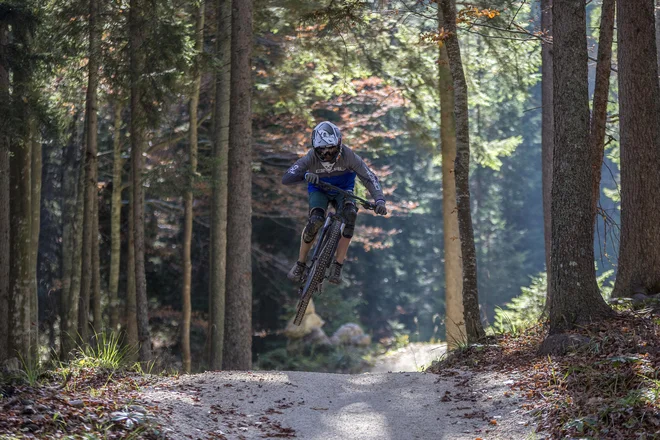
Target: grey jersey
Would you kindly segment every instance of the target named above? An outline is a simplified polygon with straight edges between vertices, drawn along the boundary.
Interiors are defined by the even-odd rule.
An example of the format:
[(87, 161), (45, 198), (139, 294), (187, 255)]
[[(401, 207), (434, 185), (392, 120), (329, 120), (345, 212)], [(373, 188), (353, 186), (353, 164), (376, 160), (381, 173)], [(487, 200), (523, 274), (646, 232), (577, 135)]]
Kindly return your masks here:
[[(378, 179), (375, 175), (358, 155), (345, 145), (342, 145), (341, 154), (334, 164), (321, 161), (312, 150), (293, 164), (284, 175), (282, 179), (282, 184), (290, 184), (303, 181), (305, 173), (309, 172), (317, 174), (321, 180), (339, 187), (346, 190), (353, 190), (352, 185), (355, 175), (357, 175), (375, 200), (384, 200), (383, 193)], [(350, 188), (344, 187), (349, 184)]]

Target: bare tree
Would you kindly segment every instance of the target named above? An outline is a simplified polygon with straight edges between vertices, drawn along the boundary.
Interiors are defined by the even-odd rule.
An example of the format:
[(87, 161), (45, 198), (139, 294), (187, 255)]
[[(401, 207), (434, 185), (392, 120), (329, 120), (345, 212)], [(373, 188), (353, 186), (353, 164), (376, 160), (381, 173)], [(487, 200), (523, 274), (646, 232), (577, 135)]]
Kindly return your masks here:
[(454, 113), (456, 124), (456, 159), (454, 165), (454, 170), (456, 185), (458, 220), (460, 235), (463, 273), (462, 292), (467, 342), (475, 342), (483, 337), (485, 333), (480, 319), (477, 277), (477, 267), (476, 254), (471, 216), (469, 180), (469, 168), (470, 154), (467, 86), (464, 74), (456, 26), (456, 0), (441, 0), (440, 5), (444, 16), (448, 34), (445, 41), (453, 83), (455, 102)]
[(210, 266), (211, 274), (210, 281), (210, 345), (209, 356), (211, 369), (220, 370), (223, 365), (223, 350), (225, 327), (226, 260), (227, 252), (227, 186), (228, 164), (230, 98), (231, 58), (231, 0), (217, 0), (216, 5), (217, 23), (216, 56), (220, 63), (215, 73), (216, 87), (215, 92), (214, 129), (212, 215), (211, 232), (211, 251)]
[(592, 214), (593, 198), (593, 150), (588, 149), (589, 115), (587, 68), (586, 15), (585, 4), (569, 0), (554, 0), (553, 9), (554, 103), (554, 143), (552, 201), (552, 229), (551, 284), (552, 294), (549, 306), (550, 332), (555, 334), (571, 328), (577, 323), (605, 317), (612, 313), (600, 294), (595, 277), (593, 238), (594, 226)]
[(145, 5), (143, 0), (130, 0), (129, 25), (130, 77), (131, 99), (131, 120), (130, 125), (133, 203), (133, 221), (136, 299), (136, 308), (139, 349), (139, 362), (148, 362), (151, 358), (151, 343), (148, 322), (148, 304), (146, 286), (145, 263), (144, 203), (144, 190), (142, 180), (142, 175), (144, 167), (145, 122), (146, 116), (141, 104), (144, 93), (143, 75), (146, 63), (145, 42), (145, 31), (148, 24), (144, 11)]
[(32, 359), (38, 359), (39, 333), (38, 296), (37, 265), (41, 219), (41, 195), (43, 162), (42, 157), (42, 146), (40, 137), (38, 121), (34, 115), (30, 117), (30, 123), (29, 141), (31, 145), (31, 220), (30, 281), (31, 285), (30, 302), (30, 346)]
[(191, 312), (191, 293), (192, 267), (191, 252), (193, 228), (193, 210), (194, 196), (193, 192), (197, 173), (198, 135), (197, 131), (199, 98), (200, 98), (201, 76), (200, 62), (203, 49), (204, 25), (205, 8), (203, 0), (201, 0), (196, 13), (195, 42), (196, 56), (192, 70), (193, 80), (191, 95), (189, 105), (190, 122), (189, 133), (189, 150), (188, 154), (189, 164), (189, 172), (188, 187), (184, 196), (185, 203), (184, 216), (183, 264), (182, 315), (181, 341), (182, 347), (182, 362), (184, 372), (189, 373), (191, 369), (190, 338)]
[[(449, 347), (454, 347), (465, 341), (466, 335), (462, 294), (462, 260), (460, 235), (457, 212), (456, 191), (456, 185), (454, 173), (454, 165), (456, 157), (456, 134), (454, 110), (454, 90), (446, 47), (443, 42), (439, 42), (439, 85), (440, 107), (440, 140), (442, 159), (443, 228), (444, 244), (445, 289), (446, 320), (445, 318), (446, 338)], [(441, 8), (437, 7), (438, 24), (440, 31), (446, 26)]]
[(229, 129), (227, 231), (227, 269), (226, 313), (223, 362), (225, 369), (251, 369), (252, 328), (251, 324), (252, 296), (251, 237), (252, 230), (251, 211), (252, 154), (251, 73), (252, 25), (253, 0), (232, 1), (231, 58), (231, 108)]
[(657, 51), (654, 29), (654, 0), (645, 0), (636, 2), (617, 1), (618, 67), (620, 118), (621, 179), (621, 228), (620, 247), (614, 296), (630, 296), (634, 293), (655, 293), (660, 291), (660, 190), (660, 172), (660, 87), (658, 81)]

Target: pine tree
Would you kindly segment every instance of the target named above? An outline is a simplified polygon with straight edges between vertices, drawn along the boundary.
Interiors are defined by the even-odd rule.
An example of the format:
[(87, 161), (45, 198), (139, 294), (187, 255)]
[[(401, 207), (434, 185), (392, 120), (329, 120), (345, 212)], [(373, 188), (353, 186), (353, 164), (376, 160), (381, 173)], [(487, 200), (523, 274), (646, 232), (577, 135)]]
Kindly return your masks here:
[(657, 51), (654, 30), (654, 0), (644, 0), (637, 2), (617, 1), (618, 61), (621, 166), (621, 231), (619, 256), (614, 296), (630, 297), (634, 293), (654, 294), (660, 291), (660, 186), (660, 91), (658, 80)]
[[(554, 128), (553, 105), (553, 54), (552, 33), (553, 17), (552, 12), (553, 0), (541, 0), (541, 26), (545, 36), (542, 46), (542, 83), (541, 87), (542, 93), (542, 182), (544, 237), (547, 279), (551, 280), (551, 249), (552, 245), (551, 236), (552, 229), (551, 220), (551, 206)], [(549, 283), (547, 289), (547, 303), (550, 304), (551, 291)]]
[(9, 213), (10, 203), (10, 141), (8, 124), (10, 112), (9, 104), (10, 100), (9, 89), (10, 85), (8, 60), (6, 56), (8, 41), (8, 24), (0, 19), (0, 363), (4, 362), (9, 356), (8, 348), (9, 344), (8, 338), (9, 334), (9, 301), (10, 247), (10, 217)]
[(231, 52), (231, 85), (228, 166), (227, 243), (226, 313), (223, 362), (225, 369), (251, 369), (251, 360), (252, 330), (251, 320), (252, 302), (252, 279), (251, 242), (252, 224), (251, 215), (252, 149), (251, 78), (252, 20), (253, 0), (232, 1)]
[(463, 273), (462, 292), (467, 341), (475, 342), (482, 338), (485, 334), (480, 318), (477, 276), (477, 264), (470, 204), (469, 171), (470, 154), (467, 86), (465, 78), (458, 39), (456, 23), (456, 5), (455, 0), (441, 0), (441, 6), (447, 27), (448, 36), (445, 41), (453, 83), (455, 98), (455, 108), (454, 113), (456, 124), (456, 159), (454, 165), (457, 201), (458, 219), (460, 234)]
[(596, 283), (593, 240), (594, 226), (592, 212), (594, 194), (592, 190), (594, 157), (593, 150), (588, 149), (589, 113), (587, 71), (586, 15), (585, 4), (569, 0), (553, 0), (553, 76), (554, 144), (552, 198), (552, 225), (551, 286), (552, 294), (549, 306), (550, 333), (555, 334), (571, 328), (577, 323), (590, 321), (610, 315), (611, 311), (601, 296)]
[[(442, 159), (442, 186), (444, 251), (446, 323), (446, 339), (449, 346), (454, 347), (465, 341), (466, 335), (462, 295), (462, 263), (460, 234), (458, 222), (456, 196), (456, 185), (454, 173), (454, 165), (456, 157), (456, 136), (454, 110), (454, 99), (453, 86), (447, 50), (443, 42), (439, 42), (439, 61), (438, 65), (439, 75), (440, 117), (440, 140)], [(440, 29), (446, 26), (441, 8), (437, 7), (438, 23)]]

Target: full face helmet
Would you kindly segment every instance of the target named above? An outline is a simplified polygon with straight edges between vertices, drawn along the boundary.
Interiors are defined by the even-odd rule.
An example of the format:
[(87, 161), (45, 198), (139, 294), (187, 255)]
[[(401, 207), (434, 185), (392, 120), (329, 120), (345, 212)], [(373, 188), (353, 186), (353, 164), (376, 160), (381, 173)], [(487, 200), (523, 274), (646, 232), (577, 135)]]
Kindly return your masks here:
[(325, 121), (318, 124), (313, 130), (311, 138), (312, 147), (314, 148), (315, 153), (320, 160), (324, 162), (335, 162), (338, 158), (341, 152), (342, 138), (341, 132), (337, 126), (330, 122)]

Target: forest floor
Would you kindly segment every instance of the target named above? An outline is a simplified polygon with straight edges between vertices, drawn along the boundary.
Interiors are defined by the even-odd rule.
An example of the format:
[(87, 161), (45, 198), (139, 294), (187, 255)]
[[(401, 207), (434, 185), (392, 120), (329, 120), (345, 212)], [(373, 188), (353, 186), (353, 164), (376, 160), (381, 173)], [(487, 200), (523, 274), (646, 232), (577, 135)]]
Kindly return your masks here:
[(446, 343), (418, 343), (416, 342), (387, 353), (376, 358), (373, 366), (369, 371), (373, 373), (400, 372), (419, 372), (431, 365), (432, 362), (441, 359), (446, 353)]
[(594, 323), (574, 331), (573, 336), (583, 342), (560, 355), (539, 356), (539, 348), (546, 335), (542, 322), (522, 331), (490, 338), (486, 342), (455, 350), (430, 366), (425, 372), (419, 372), (424, 356), (437, 357), (444, 348), (416, 345), (376, 360), (375, 372), (353, 374), (254, 371), (250, 372), (210, 372), (192, 375), (157, 376), (145, 374), (138, 369), (102, 368), (76, 360), (63, 367), (47, 371), (23, 371), (21, 377), (0, 381), (0, 440), (20, 438), (110, 439), (114, 438), (233, 439), (280, 438), (321, 439), (380, 439), (537, 440), (545, 438), (660, 439), (660, 312), (647, 308), (637, 311), (622, 311), (616, 319)]

